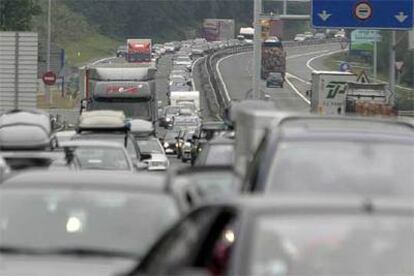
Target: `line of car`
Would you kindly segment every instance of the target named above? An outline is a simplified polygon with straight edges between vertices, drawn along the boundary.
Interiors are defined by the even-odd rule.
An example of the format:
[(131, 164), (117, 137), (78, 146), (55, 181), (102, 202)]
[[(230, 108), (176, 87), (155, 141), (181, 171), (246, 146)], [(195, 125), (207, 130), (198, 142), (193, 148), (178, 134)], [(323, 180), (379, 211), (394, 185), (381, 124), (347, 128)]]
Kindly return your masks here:
[[(0, 275), (257, 275), (414, 275), (414, 242), (412, 238), (414, 213), (413, 189), (414, 175), (414, 121), (397, 119), (325, 116), (279, 112), (271, 102), (247, 101), (231, 104), (223, 122), (201, 121), (195, 103), (187, 103), (167, 106), (163, 125), (168, 129), (161, 143), (151, 123), (137, 120), (128, 121), (122, 112), (108, 111), (83, 112), (75, 131), (59, 132), (60, 128), (49, 115), (41, 111), (15, 110), (0, 115)], [(169, 149), (186, 161), (191, 160), (194, 165), (161, 174), (145, 171), (166, 169), (168, 160), (156, 160)]]

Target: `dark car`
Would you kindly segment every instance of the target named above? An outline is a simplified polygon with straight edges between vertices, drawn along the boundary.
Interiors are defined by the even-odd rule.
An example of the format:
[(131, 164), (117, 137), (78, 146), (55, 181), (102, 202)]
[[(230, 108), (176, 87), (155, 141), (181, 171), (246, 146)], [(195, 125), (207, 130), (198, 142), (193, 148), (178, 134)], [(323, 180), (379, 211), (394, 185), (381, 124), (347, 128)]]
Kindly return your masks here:
[(413, 200), (389, 201), (382, 198), (368, 201), (364, 198), (327, 198), (297, 197), (291, 198), (243, 197), (232, 200), (226, 199), (226, 203), (206, 205), (191, 212), (160, 239), (136, 269), (126, 275), (253, 275), (257, 276), (280, 275), (413, 275), (414, 241), (411, 236), (414, 230)]
[(234, 144), (234, 140), (232, 139), (222, 137), (218, 137), (211, 140), (206, 144), (204, 145), (195, 162), (194, 165), (195, 166), (217, 165), (228, 166), (232, 165), (234, 162), (234, 153), (235, 149)]
[(176, 146), (177, 139), (178, 134), (179, 136), (180, 129), (169, 129), (162, 140), (162, 143), (166, 154), (177, 154), (177, 144)]
[(176, 201), (166, 188), (164, 178), (159, 176), (145, 174), (88, 171), (78, 172), (66, 171), (26, 172), (10, 178), (0, 184), (0, 275), (113, 275), (131, 268), (149, 249), (164, 231), (177, 221), (180, 211)]
[(221, 121), (211, 121), (207, 122), (203, 122), (200, 128), (196, 131), (193, 137), (193, 146), (191, 154), (191, 161), (193, 165), (195, 161), (196, 160), (198, 155), (202, 150), (203, 146), (210, 140), (214, 138), (218, 133), (225, 132), (228, 130), (228, 126), (225, 122)]
[(365, 194), (398, 195), (413, 194), (414, 188), (411, 184), (414, 180), (414, 171), (412, 167), (414, 160), (414, 130), (412, 125), (398, 121), (374, 119), (335, 117), (321, 117), (317, 116), (304, 118), (288, 118), (271, 127), (258, 149), (250, 165), (244, 186), (244, 191), (269, 193), (290, 192), (296, 194), (304, 193), (353, 194)]
[(128, 47), (126, 45), (122, 45), (117, 48), (116, 55), (117, 57), (121, 57), (126, 58), (128, 54)]
[(283, 73), (271, 72), (267, 78), (266, 81), (266, 87), (278, 87), (283, 88), (284, 82), (284, 78), (282, 74)]
[(166, 106), (163, 111), (163, 114), (161, 118), (160, 119), (160, 126), (163, 127), (168, 128), (166, 127), (171, 127), (173, 123), (174, 117), (179, 115), (181, 107), (177, 106)]

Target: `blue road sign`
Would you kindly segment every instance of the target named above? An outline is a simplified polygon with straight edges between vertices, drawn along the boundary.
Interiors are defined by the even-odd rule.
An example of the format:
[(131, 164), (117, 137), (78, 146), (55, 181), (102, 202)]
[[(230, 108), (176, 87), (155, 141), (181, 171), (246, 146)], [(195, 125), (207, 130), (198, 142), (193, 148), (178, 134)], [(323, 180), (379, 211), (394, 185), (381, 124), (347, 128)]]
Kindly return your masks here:
[(340, 64), (339, 69), (340, 71), (344, 72), (351, 71), (352, 69), (352, 68), (351, 64), (347, 63), (348, 62), (344, 62)]
[(353, 28), (381, 29), (404, 30), (412, 29), (414, 23), (413, 18), (413, 12), (414, 0), (312, 0), (312, 24), (314, 28)]

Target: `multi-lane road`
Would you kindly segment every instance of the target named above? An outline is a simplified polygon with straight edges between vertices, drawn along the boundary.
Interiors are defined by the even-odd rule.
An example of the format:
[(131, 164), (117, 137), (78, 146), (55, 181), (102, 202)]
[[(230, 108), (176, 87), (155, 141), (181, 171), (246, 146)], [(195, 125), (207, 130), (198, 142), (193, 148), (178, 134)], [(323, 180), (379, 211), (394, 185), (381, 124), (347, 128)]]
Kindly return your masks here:
[[(309, 112), (309, 102), (305, 95), (306, 90), (310, 88), (310, 82), (312, 69), (322, 70), (325, 69), (322, 61), (323, 57), (341, 50), (339, 43), (328, 44), (287, 48), (287, 82), (283, 88), (266, 88), (264, 80), (261, 84), (262, 95), (267, 95), (276, 103), (276, 107), (280, 110), (286, 110), (300, 112)], [(229, 96), (233, 100), (243, 100), (252, 97), (252, 52), (245, 52), (222, 58), (218, 64), (218, 68), (221, 75)]]

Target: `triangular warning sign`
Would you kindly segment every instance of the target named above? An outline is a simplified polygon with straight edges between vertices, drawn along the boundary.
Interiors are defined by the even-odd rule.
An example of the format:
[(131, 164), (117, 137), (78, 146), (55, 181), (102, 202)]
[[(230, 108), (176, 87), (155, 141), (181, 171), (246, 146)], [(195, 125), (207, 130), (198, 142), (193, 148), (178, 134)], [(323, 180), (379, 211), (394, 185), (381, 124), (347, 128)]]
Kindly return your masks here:
[(357, 82), (364, 84), (366, 84), (370, 83), (369, 79), (365, 71), (360, 71), (362, 72), (358, 75), (357, 80)]

